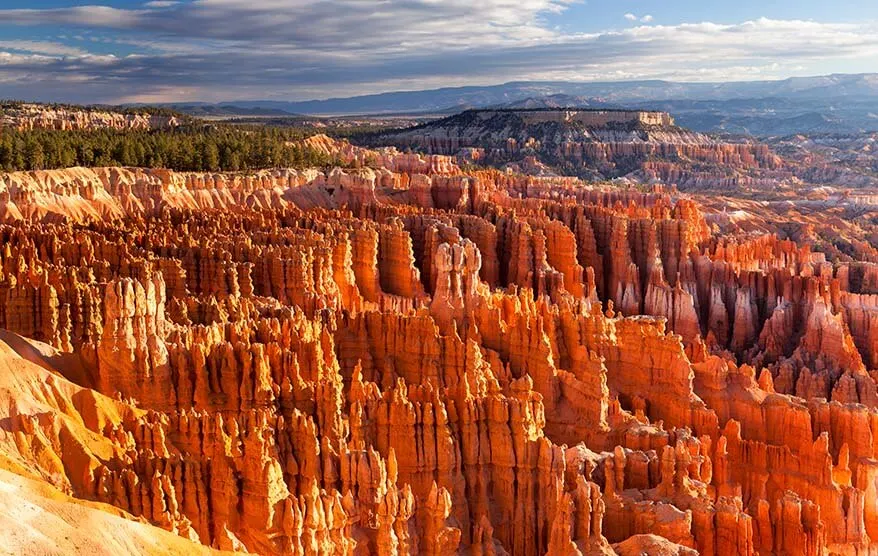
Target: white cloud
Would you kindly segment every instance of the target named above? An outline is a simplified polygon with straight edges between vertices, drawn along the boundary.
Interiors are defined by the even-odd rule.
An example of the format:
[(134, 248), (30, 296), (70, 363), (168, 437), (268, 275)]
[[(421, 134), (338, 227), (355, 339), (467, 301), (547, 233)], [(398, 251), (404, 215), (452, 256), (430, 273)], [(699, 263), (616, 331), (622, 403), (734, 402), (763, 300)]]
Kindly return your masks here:
[[(878, 22), (844, 23), (760, 19), (733, 24), (699, 23), (655, 25), (651, 15), (624, 14), (627, 20), (639, 23), (626, 29), (593, 33), (570, 33), (546, 23), (544, 15), (565, 10), (573, 0), (484, 0), (474, 5), (470, 0), (384, 0), (380, 3), (357, 0), (197, 0), (174, 5), (174, 9), (121, 9), (92, 6), (54, 9), (0, 10), (0, 22), (23, 25), (73, 25), (96, 33), (125, 56), (97, 57), (64, 44), (31, 42), (29, 49), (17, 41), (0, 41), (0, 51), (10, 51), (0, 66), (0, 81), (6, 83), (25, 74), (27, 87), (11, 91), (0, 87), (0, 96), (28, 97), (28, 91), (65, 96), (58, 99), (109, 101), (124, 97), (163, 98), (177, 93), (189, 100), (226, 100), (268, 97), (294, 99), (533, 79), (637, 79), (720, 80), (781, 77), (806, 74), (833, 63), (855, 64), (858, 71), (878, 71)], [(84, 84), (74, 85), (73, 76), (85, 77)]]
[(634, 22), (638, 21), (644, 23), (649, 23), (653, 21), (653, 15), (647, 14), (641, 17), (629, 12), (622, 16), (627, 20)]
[[(357, 0), (317, 0), (312, 2), (284, 0), (197, 0), (189, 3), (178, 3), (172, 12), (152, 9), (121, 9), (102, 6), (81, 6), (69, 8), (0, 10), (0, 20), (9, 24), (42, 25), (51, 23), (147, 32), (178, 36), (230, 40), (272, 40), (277, 43), (300, 46), (329, 44), (344, 45), (350, 50), (372, 49), (375, 43), (400, 44), (463, 45), (549, 39), (555, 32), (542, 24), (542, 15), (560, 13), (570, 5), (583, 0), (483, 0), (475, 4), (468, 0), (384, 0), (380, 2)], [(146, 6), (167, 5), (166, 0), (156, 0)]]
[(47, 41), (15, 40), (0, 40), (0, 50), (5, 49), (37, 54), (52, 56), (81, 56), (88, 53), (82, 49), (55, 42)]
[(143, 7), (157, 9), (171, 7), (181, 3), (177, 0), (154, 0), (145, 3)]
[(4, 23), (15, 24), (43, 25), (53, 23), (79, 25), (95, 27), (132, 27), (144, 11), (119, 9), (107, 6), (76, 6), (67, 8), (39, 9), (14, 9), (0, 10), (0, 14)]

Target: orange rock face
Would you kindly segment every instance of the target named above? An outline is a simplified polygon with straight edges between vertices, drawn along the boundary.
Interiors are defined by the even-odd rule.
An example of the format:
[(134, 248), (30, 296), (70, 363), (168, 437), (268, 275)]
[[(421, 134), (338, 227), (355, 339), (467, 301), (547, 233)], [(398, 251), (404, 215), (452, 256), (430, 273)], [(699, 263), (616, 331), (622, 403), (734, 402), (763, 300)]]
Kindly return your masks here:
[(184, 174), (136, 169), (81, 169), (0, 176), (0, 329), (0, 447), (5, 467), (89, 504), (97, 501), (184, 538), (188, 546), (272, 554), (867, 554), (878, 550), (878, 275), (875, 262), (831, 263), (808, 247), (773, 235), (719, 236), (695, 201), (659, 193), (590, 189), (566, 178), (536, 178), (486, 171), (466, 175), (449, 160), (327, 144), (366, 164), (357, 170), (263, 172), (248, 176)]

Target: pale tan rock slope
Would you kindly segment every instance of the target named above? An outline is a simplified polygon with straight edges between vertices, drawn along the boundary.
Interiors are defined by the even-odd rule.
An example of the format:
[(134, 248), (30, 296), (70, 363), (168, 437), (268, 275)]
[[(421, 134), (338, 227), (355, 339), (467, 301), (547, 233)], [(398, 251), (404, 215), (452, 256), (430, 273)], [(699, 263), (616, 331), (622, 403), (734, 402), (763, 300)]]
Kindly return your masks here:
[(35, 431), (22, 423), (53, 421), (86, 449), (100, 452), (104, 443), (87, 425), (76, 404), (85, 394), (90, 402), (88, 412), (118, 418), (120, 404), (101, 396), (96, 396), (69, 382), (51, 367), (58, 354), (51, 347), (0, 331), (0, 465), (0, 553), (20, 555), (81, 554), (107, 555), (130, 554), (209, 554), (212, 550), (154, 526), (111, 505), (73, 498), (52, 484), (53, 478), (43, 475), (53, 458), (76, 457), (62, 454), (65, 440), (54, 446), (44, 438), (28, 438)]

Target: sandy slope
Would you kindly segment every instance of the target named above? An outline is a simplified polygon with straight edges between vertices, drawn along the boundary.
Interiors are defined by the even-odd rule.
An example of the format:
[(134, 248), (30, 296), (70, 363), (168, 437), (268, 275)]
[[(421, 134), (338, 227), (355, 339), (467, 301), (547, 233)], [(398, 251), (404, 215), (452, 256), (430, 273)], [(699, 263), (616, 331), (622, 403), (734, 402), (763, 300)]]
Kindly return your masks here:
[(146, 554), (208, 554), (211, 550), (156, 527), (123, 517), (123, 512), (110, 506), (82, 501), (69, 497), (46, 483), (26, 478), (0, 468), (0, 553), (22, 555), (77, 554), (101, 555)]
[(92, 408), (89, 412), (99, 416), (98, 421), (113, 420), (133, 408), (82, 388), (66, 380), (53, 366), (75, 373), (76, 369), (63, 368), (73, 363), (46, 345), (0, 330), (0, 554), (33, 555), (64, 554), (114, 555), (133, 554), (200, 554), (213, 552), (203, 546), (134, 518), (116, 507), (72, 498), (48, 482), (52, 479), (62, 488), (67, 488), (66, 481), (58, 475), (47, 476), (47, 463), (56, 458), (66, 460), (63, 448), (51, 457), (47, 456), (54, 446), (22, 445), (15, 423), (15, 414), (57, 420), (95, 454), (112, 449), (108, 442), (89, 430), (88, 421), (76, 408), (91, 402)]

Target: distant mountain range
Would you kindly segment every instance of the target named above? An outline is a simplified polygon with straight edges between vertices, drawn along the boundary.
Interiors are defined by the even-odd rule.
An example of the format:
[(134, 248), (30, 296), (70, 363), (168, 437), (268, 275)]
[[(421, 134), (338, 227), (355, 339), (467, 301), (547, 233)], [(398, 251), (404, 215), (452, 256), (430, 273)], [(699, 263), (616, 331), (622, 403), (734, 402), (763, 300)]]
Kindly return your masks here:
[(200, 102), (192, 103), (170, 103), (159, 105), (163, 107), (172, 109), (183, 114), (198, 117), (285, 117), (302, 116), (299, 114), (295, 114), (279, 108), (268, 108), (225, 103), (215, 104)]
[(274, 101), (235, 101), (214, 105), (203, 103), (171, 104), (166, 106), (194, 115), (326, 115), (447, 114), (471, 108), (498, 107), (625, 107), (664, 110), (672, 113), (680, 125), (700, 131), (714, 131), (760, 135), (778, 135), (798, 133), (847, 133), (878, 130), (878, 74), (836, 74), (827, 76), (790, 78), (786, 80), (715, 83), (682, 83), (658, 80), (619, 82), (513, 82), (500, 85), (446, 88), (296, 102)]

